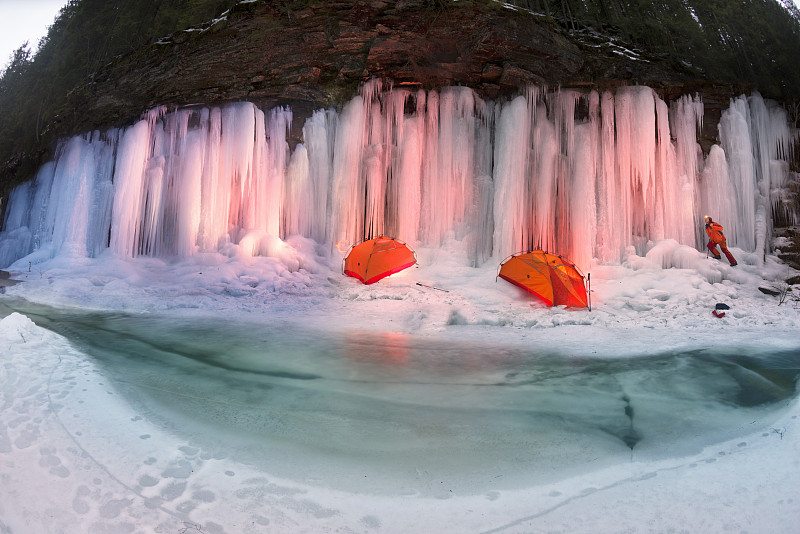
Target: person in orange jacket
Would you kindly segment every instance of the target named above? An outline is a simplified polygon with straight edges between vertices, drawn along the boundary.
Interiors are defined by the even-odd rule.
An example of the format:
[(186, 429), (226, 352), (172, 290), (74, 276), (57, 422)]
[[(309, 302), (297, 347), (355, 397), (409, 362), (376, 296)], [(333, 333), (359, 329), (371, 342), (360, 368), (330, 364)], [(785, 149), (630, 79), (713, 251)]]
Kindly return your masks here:
[(713, 221), (711, 217), (707, 215), (705, 217), (705, 230), (709, 238), (709, 242), (707, 246), (715, 259), (719, 260), (721, 257), (715, 246), (718, 245), (729, 261), (731, 266), (736, 266), (737, 264), (736, 260), (727, 248), (726, 239), (723, 231), (723, 227), (718, 223)]

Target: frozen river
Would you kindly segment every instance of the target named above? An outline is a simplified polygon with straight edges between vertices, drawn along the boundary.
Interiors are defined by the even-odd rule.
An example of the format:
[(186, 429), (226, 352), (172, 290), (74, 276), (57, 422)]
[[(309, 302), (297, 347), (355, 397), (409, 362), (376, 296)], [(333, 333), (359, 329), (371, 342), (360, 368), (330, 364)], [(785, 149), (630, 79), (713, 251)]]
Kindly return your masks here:
[[(779, 402), (793, 397), (800, 367), (800, 351), (741, 354), (706, 350), (620, 358), (538, 351), (534, 348), (459, 341), (457, 334), (432, 338), (393, 332), (306, 330), (296, 321), (277, 320), (272, 323), (247, 323), (223, 317), (181, 317), (55, 309), (13, 300), (0, 301), (0, 318), (16, 310), (65, 337), (91, 360), (98, 371), (88, 376), (69, 375), (73, 407), (96, 398), (97, 385), (122, 396), (137, 415), (211, 455), (225, 456), (280, 477), (342, 490), (390, 496), (429, 496), (441, 498), (548, 483), (622, 462), (654, 460), (697, 453), (706, 446), (748, 433), (751, 422), (786, 404)], [(79, 427), (113, 428), (95, 408), (74, 427), (73, 438), (80, 442)]]

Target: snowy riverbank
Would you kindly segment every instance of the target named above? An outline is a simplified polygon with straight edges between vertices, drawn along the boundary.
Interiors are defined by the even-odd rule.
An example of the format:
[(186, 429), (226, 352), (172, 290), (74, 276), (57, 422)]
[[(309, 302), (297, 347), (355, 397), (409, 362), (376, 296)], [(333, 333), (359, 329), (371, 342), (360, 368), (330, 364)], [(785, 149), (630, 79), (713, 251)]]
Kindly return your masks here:
[[(228, 442), (224, 431), (197, 424), (176, 425), (170, 402), (139, 398), (133, 392), (134, 374), (113, 374), (102, 362), (61, 336), (38, 327), (18, 313), (0, 320), (2, 415), (0, 429), (0, 530), (13, 533), (100, 532), (432, 532), (788, 532), (794, 528), (800, 509), (795, 489), (800, 470), (799, 407), (796, 395), (765, 406), (730, 406), (706, 398), (717, 431), (703, 435), (701, 421), (689, 421), (676, 443), (697, 443), (700, 448), (676, 447), (673, 454), (646, 439), (658, 428), (646, 413), (680, 406), (659, 407), (660, 396), (689, 385), (679, 380), (664, 390), (649, 390), (655, 378), (640, 369), (626, 383), (645, 438), (633, 448), (565, 426), (547, 442), (506, 437), (473, 436), (481, 444), (453, 443), (451, 466), (429, 466), (421, 456), (416, 468), (406, 451), (423, 443), (397, 438), (397, 464), (369, 459), (388, 451), (373, 451), (354, 458), (314, 456), (302, 445), (295, 454), (278, 464), (267, 458), (249, 461), (247, 441)], [(678, 351), (744, 355), (797, 354), (800, 313), (791, 297), (782, 304), (757, 288), (779, 287), (788, 270), (771, 258), (762, 265), (750, 254), (734, 249), (739, 265), (736, 269), (669, 240), (659, 244), (644, 258), (631, 254), (620, 266), (596, 266), (591, 270), (593, 311), (542, 307), (513, 285), (495, 280), (496, 264), (466, 270), (459, 245), (417, 251), (420, 265), (368, 287), (335, 271), (341, 258), (300, 239), (275, 259), (201, 255), (173, 263), (158, 259), (119, 260), (104, 256), (93, 260), (60, 258), (31, 267), (18, 263), (8, 269), (22, 284), (6, 287), (0, 305), (19, 306), (18, 297), (62, 310), (122, 312), (136, 316), (214, 319), (310, 332), (308, 340), (342, 332), (368, 333), (381, 347), (362, 349), (360, 360), (348, 363), (348, 380), (365, 400), (364, 414), (377, 399), (395, 401), (413, 394), (416, 382), (391, 386), (413, 371), (435, 375), (430, 380), (461, 381), (467, 371), (451, 361), (440, 367), (424, 367), (419, 342), (546, 352), (557, 362), (632, 359)], [(369, 428), (366, 422), (306, 413), (291, 401), (284, 411), (270, 407), (286, 427), (275, 427), (266, 442), (305, 417), (317, 432), (321, 421), (331, 424), (330, 439), (339, 439), (340, 425)], [(515, 388), (509, 362), (470, 353), (470, 380), (506, 380)], [(453, 408), (456, 427), (464, 408), (485, 393), (448, 397), (448, 385), (414, 402), (430, 411)], [(390, 385), (379, 386), (370, 356), (403, 359), (409, 353), (405, 367), (384, 367), (378, 372)], [(184, 398), (179, 405), (237, 402), (236, 385), (208, 400)], [(498, 404), (483, 410), (501, 430), (507, 409)], [(543, 476), (510, 483), (516, 464)], [(720, 320), (710, 314), (718, 301), (731, 307)], [(438, 443), (434, 428), (417, 430), (428, 443)], [(467, 468), (458, 455), (485, 459)], [(270, 388), (285, 387), (289, 379), (278, 377)], [(164, 376), (161, 392), (177, 387)], [(462, 438), (472, 433), (440, 428)], [(524, 424), (522, 411), (508, 422)], [(481, 411), (470, 405), (470, 422)], [(565, 436), (579, 436), (571, 443), (557, 441)]]

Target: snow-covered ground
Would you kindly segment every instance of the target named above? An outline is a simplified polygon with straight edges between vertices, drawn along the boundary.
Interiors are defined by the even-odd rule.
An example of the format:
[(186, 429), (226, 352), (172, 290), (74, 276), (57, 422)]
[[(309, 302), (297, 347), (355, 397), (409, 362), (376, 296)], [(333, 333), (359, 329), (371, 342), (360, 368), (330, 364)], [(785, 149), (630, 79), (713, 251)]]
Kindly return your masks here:
[[(621, 266), (596, 265), (591, 269), (592, 311), (545, 308), (515, 286), (496, 278), (496, 261), (479, 268), (464, 268), (466, 255), (458, 243), (417, 251), (419, 265), (368, 287), (339, 273), (340, 254), (295, 237), (277, 258), (256, 258), (203, 254), (182, 260), (61, 257), (29, 267), (23, 259), (8, 270), (23, 283), (4, 288), (0, 306), (0, 533), (146, 532), (585, 533), (608, 532), (794, 532), (800, 515), (797, 481), (800, 474), (799, 407), (796, 394), (776, 394), (770, 403), (732, 402), (727, 394), (701, 391), (706, 379), (691, 375), (693, 358), (749, 357), (781, 376), (798, 376), (800, 310), (790, 292), (783, 303), (757, 288), (781, 289), (781, 281), (795, 273), (769, 256), (766, 262), (736, 248), (737, 268), (670, 240), (657, 244), (644, 258), (631, 253)], [(256, 330), (306, 333), (310, 354), (287, 354), (280, 373), (267, 374), (277, 405), (258, 405), (256, 391), (237, 386), (237, 370), (208, 364), (213, 358), (245, 356), (218, 354), (158, 369), (171, 326), (190, 322), (250, 325)], [(106, 359), (93, 350), (108, 345), (80, 329), (80, 316), (113, 313), (165, 321), (162, 330), (153, 327), (152, 340), (122, 359)], [(628, 443), (591, 432), (592, 407), (581, 416), (579, 399), (544, 408), (537, 403), (579, 395), (598, 405), (607, 401), (604, 376), (621, 382), (639, 441)], [(315, 346), (349, 333), (363, 336), (348, 366), (314, 357)], [(578, 370), (572, 382), (547, 376), (547, 366), (532, 368), (534, 354), (545, 354), (556, 370), (572, 364)], [(738, 380), (772, 392), (781, 381), (763, 370)], [(288, 385), (304, 374), (325, 377), (306, 388)], [(709, 369), (709, 389), (724, 386), (727, 374)], [(719, 320), (710, 313), (720, 301), (731, 307)], [(141, 339), (119, 334), (121, 352)], [(474, 432), (480, 413), (493, 433)], [(193, 421), (186, 415), (193, 405), (206, 413)], [(65, 337), (35, 325), (49, 320)], [(593, 372), (586, 362), (615, 362)], [(544, 373), (528, 383), (516, 373)], [(659, 429), (671, 432), (659, 443), (651, 439)], [(202, 389), (217, 377), (226, 388)], [(131, 354), (151, 354), (149, 361), (133, 362)], [(629, 370), (617, 370), (626, 359), (638, 363)], [(109, 321), (105, 335), (122, 332)], [(230, 421), (216, 424), (216, 408)], [(371, 436), (370, 427), (393, 436)], [(668, 366), (667, 375), (647, 364)], [(262, 363), (247, 361), (251, 371)]]

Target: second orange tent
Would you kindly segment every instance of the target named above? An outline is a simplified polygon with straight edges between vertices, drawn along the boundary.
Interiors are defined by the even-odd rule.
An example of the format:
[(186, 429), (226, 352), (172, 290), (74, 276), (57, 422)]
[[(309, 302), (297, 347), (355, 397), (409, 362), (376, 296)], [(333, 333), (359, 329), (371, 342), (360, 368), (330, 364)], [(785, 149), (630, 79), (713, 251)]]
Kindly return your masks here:
[(583, 276), (574, 264), (558, 255), (539, 250), (514, 255), (506, 259), (500, 266), (498, 276), (516, 285), (537, 296), (550, 306), (557, 305), (564, 305), (568, 307), (588, 307), (588, 298)]

